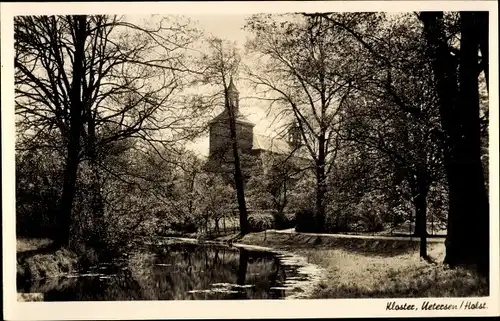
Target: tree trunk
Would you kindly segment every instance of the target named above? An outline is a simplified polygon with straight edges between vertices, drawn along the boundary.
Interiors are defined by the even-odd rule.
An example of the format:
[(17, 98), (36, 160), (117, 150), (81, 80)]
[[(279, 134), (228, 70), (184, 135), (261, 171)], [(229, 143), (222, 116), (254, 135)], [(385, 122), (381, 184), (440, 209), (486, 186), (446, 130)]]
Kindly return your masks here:
[(237, 194), (237, 198), (239, 211), (240, 231), (241, 235), (248, 234), (249, 230), (248, 221), (248, 217), (244, 189), (244, 180), (241, 168), (241, 164), (239, 154), (237, 137), (236, 128), (235, 115), (231, 105), (230, 107), (227, 101), (226, 103), (229, 113), (230, 132), (234, 162), (234, 173), (235, 185)]
[(484, 180), (484, 174), (480, 158), (479, 104), (478, 87), (478, 43), (477, 34), (480, 30), (475, 22), (475, 13), (469, 12), (461, 12), (461, 34), (459, 79), (457, 79), (456, 66), (450, 52), (445, 38), (442, 12), (423, 12), (420, 17), (424, 24), (425, 35), (429, 45), (429, 52), (436, 81), (437, 91), (440, 102), (440, 114), (442, 127), (446, 135), (445, 143), (444, 158), (449, 190), (449, 207), (445, 262), (452, 266), (463, 264), (477, 264), (479, 273), (487, 276), (489, 272), (489, 205)]
[(278, 210), (278, 214), (281, 215), (284, 211), (285, 208), (287, 204), (287, 178), (285, 175), (285, 178), (283, 182), (283, 195), (282, 202), (278, 202), (280, 203), (277, 210)]
[(194, 196), (194, 188), (196, 176), (196, 174), (198, 173), (194, 172), (192, 177), (190, 177), (189, 192), (191, 196), (188, 201), (188, 210), (190, 217), (194, 217), (194, 208), (193, 204), (194, 200), (193, 194)]
[(56, 241), (59, 246), (68, 246), (70, 238), (70, 231), (72, 219), (71, 216), (76, 185), (76, 181), (78, 166), (78, 148), (77, 143), (74, 142), (75, 138), (70, 138), (70, 141), (68, 145), (66, 166), (65, 166), (63, 187), (59, 211), (59, 223), (60, 229)]
[(428, 187), (425, 181), (421, 181), (418, 185), (418, 188), (416, 189), (417, 193), (414, 197), (414, 205), (416, 210), (415, 231), (416, 236), (420, 237), (420, 257), (427, 258), (427, 235), (428, 237), (427, 229), (427, 203)]
[(480, 120), (479, 87), (477, 71), (479, 69), (478, 58), (479, 40), (478, 36), (481, 32), (478, 21), (478, 13), (470, 12), (461, 12), (462, 21), (461, 28), (461, 48), (460, 53), (461, 57), (459, 81), (460, 85), (459, 107), (462, 112), (463, 147), (459, 156), (461, 160), (459, 163), (462, 181), (460, 193), (461, 209), (460, 224), (464, 224), (464, 229), (473, 225), (469, 235), (473, 242), (468, 242), (473, 261), (478, 264), (479, 271), (484, 274), (489, 274), (489, 204), (485, 185), (484, 172), (481, 160), (481, 139)]
[(316, 202), (316, 223), (318, 232), (322, 232), (325, 231), (325, 215), (326, 217), (324, 200), (326, 192), (326, 188), (325, 169), (325, 154), (324, 150), (325, 144), (325, 138), (322, 134), (318, 139), (319, 147), (318, 159), (316, 163), (316, 177), (317, 181)]
[(75, 194), (77, 174), (79, 162), (81, 127), (83, 120), (83, 105), (81, 97), (82, 77), (84, 77), (83, 65), (86, 35), (86, 16), (74, 16), (73, 26), (75, 35), (75, 47), (74, 60), (72, 74), (72, 85), (70, 93), (70, 126), (67, 149), (67, 158), (65, 167), (63, 189), (60, 204), (59, 213), (60, 230), (56, 242), (59, 246), (68, 246), (70, 243), (70, 230), (72, 222), (72, 214), (73, 202)]
[(221, 235), (220, 234), (219, 223), (220, 218), (216, 218), (218, 219), (214, 219), (215, 227), (214, 229), (217, 236)]
[(90, 242), (99, 249), (105, 248), (106, 240), (106, 233), (107, 229), (104, 217), (104, 202), (101, 189), (102, 184), (99, 165), (98, 167), (99, 157), (97, 151), (97, 141), (95, 126), (95, 122), (90, 110), (88, 110), (87, 125), (88, 130), (87, 147), (88, 156), (90, 160), (91, 180), (91, 188), (92, 198), (91, 202), (92, 226), (93, 231), (84, 231), (93, 236)]
[(482, 68), (485, 74), (485, 78), (487, 87), (489, 90), (489, 28), (489, 12), (479, 12), (476, 13), (478, 32), (477, 34), (479, 38), (479, 46), (481, 53), (482, 58), (481, 61)]

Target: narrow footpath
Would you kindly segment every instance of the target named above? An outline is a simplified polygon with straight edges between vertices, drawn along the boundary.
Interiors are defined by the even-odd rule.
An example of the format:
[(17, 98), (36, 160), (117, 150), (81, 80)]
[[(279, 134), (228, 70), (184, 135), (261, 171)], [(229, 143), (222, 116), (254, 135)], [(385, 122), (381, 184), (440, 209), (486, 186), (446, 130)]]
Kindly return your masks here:
[[(283, 230), (272, 230), (270, 229), (265, 232), (281, 233), (284, 234), (297, 234), (311, 236), (317, 236), (337, 238), (362, 239), (385, 240), (391, 240), (398, 241), (396, 240), (405, 241), (419, 241), (419, 237), (411, 236), (389, 236), (367, 235), (345, 234), (316, 233), (296, 232), (294, 228)], [(445, 237), (439, 237), (434, 236), (426, 238), (428, 243), (442, 243), (445, 241)]]

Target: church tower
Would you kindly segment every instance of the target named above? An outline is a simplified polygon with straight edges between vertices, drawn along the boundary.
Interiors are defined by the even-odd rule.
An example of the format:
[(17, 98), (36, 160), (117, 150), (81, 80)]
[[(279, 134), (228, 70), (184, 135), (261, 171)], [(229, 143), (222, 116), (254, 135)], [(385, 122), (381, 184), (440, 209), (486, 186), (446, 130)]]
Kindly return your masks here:
[[(231, 139), (229, 118), (230, 116), (228, 108), (224, 108), (224, 110), (209, 123), (210, 136), (209, 159), (212, 164), (231, 164), (233, 159), (232, 144)], [(229, 106), (228, 106), (235, 118), (236, 134), (240, 154), (250, 154), (253, 146), (253, 130), (254, 124), (248, 120), (241, 113), (239, 109), (239, 93), (231, 77), (227, 90)]]

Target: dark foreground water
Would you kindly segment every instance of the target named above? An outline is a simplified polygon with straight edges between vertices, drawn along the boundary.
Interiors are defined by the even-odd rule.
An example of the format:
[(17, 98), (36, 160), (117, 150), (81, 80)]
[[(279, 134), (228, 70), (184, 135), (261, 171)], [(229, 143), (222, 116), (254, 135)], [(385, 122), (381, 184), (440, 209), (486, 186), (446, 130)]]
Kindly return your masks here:
[(18, 284), (18, 292), (43, 293), (44, 301), (153, 300), (176, 300), (251, 299), (280, 299), (301, 291), (302, 289), (284, 286), (292, 279), (305, 281), (305, 277), (299, 273), (298, 268), (289, 264), (285, 264), (272, 252), (254, 251), (225, 246), (190, 244), (168, 244), (170, 245), (152, 246), (125, 254), (122, 258), (95, 266), (78, 274), (55, 278), (50, 278)]

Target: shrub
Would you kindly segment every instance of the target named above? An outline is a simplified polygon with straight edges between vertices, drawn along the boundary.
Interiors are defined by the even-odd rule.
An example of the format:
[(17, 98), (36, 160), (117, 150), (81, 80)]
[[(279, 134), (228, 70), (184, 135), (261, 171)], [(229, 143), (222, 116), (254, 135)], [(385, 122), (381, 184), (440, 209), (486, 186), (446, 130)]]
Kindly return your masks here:
[(258, 213), (260, 214), (253, 214), (249, 215), (248, 219), (249, 229), (250, 232), (260, 232), (274, 227), (274, 219), (273, 215), (269, 214), (264, 214)]
[(387, 211), (387, 205), (383, 198), (383, 195), (377, 194), (373, 192), (369, 192), (364, 194), (359, 203), (355, 207), (356, 213), (356, 217), (359, 225), (364, 231), (369, 232), (378, 232), (384, 229), (382, 218)]
[(350, 200), (337, 201), (327, 207), (327, 215), (325, 225), (325, 230), (332, 233), (351, 232), (378, 232), (384, 230), (384, 220), (388, 220), (393, 218), (389, 214), (389, 207), (382, 195), (372, 192), (368, 192)]
[(275, 212), (274, 214), (273, 212), (274, 227), (277, 229), (285, 229), (294, 228), (296, 224), (295, 215), (293, 214), (281, 212)]
[(75, 253), (67, 250), (68, 249), (60, 249), (55, 252), (43, 254), (38, 254), (25, 258), (24, 260), (18, 261), (17, 273), (19, 278), (24, 279), (37, 279), (55, 277), (68, 273), (76, 271), (78, 269), (79, 265), (78, 259)]
[(197, 225), (193, 221), (188, 219), (188, 220), (181, 221), (179, 222), (173, 222), (171, 225), (171, 227), (174, 231), (186, 233), (193, 233), (197, 232)]
[(106, 248), (98, 248), (88, 243), (82, 242), (78, 242), (72, 245), (72, 252), (76, 254), (80, 267), (86, 267), (94, 265), (101, 261), (105, 260), (112, 255), (116, 253), (117, 245), (113, 244), (107, 244)]
[(384, 224), (380, 217), (375, 215), (371, 215), (373, 216), (367, 216), (361, 225), (362, 225), (364, 230), (368, 232), (379, 232), (384, 230)]
[(62, 189), (62, 168), (59, 157), (55, 154), (49, 151), (36, 149), (31, 151), (16, 153), (16, 233), (18, 236), (35, 237), (53, 237), (58, 231), (57, 208)]
[(337, 202), (328, 206), (327, 207), (325, 222), (325, 231), (332, 233), (351, 232), (357, 229), (356, 213), (353, 205), (346, 202)]
[(299, 232), (317, 232), (318, 230), (316, 219), (314, 213), (315, 212), (310, 209), (303, 209), (296, 213), (295, 219), (296, 223), (295, 231)]

